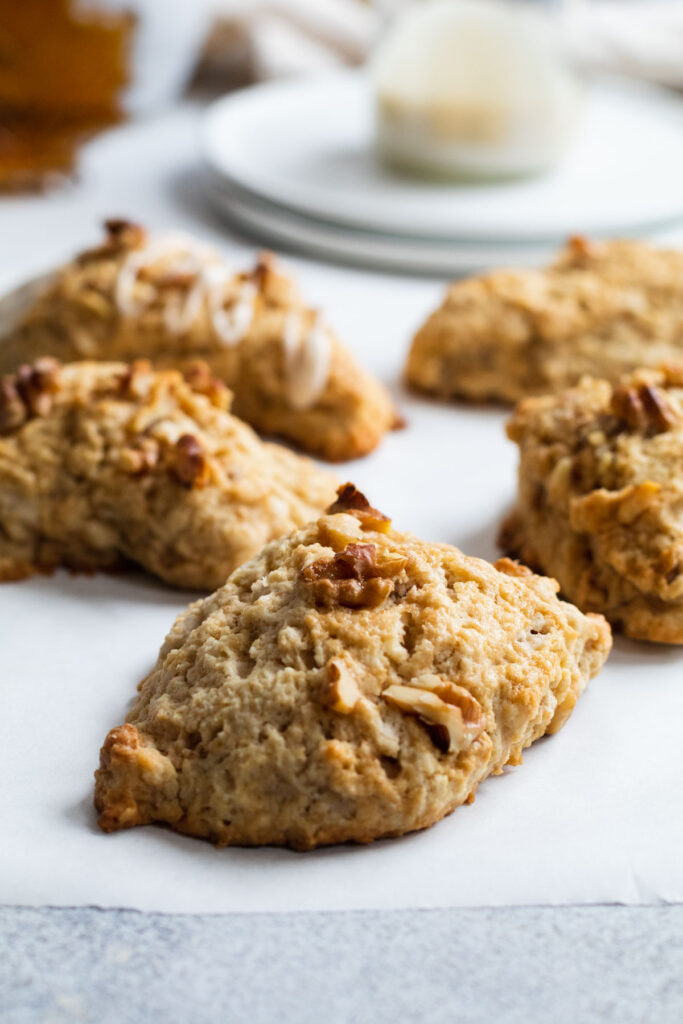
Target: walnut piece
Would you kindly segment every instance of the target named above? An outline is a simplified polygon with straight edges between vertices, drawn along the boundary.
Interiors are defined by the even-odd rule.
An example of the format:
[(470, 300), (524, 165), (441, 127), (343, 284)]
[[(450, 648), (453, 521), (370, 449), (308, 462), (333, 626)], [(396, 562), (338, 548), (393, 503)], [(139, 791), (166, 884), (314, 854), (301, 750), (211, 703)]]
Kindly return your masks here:
[(0, 432), (9, 432), (22, 425), (27, 419), (47, 415), (51, 408), (53, 395), (57, 392), (59, 364), (51, 357), (42, 357), (29, 364), (25, 364), (19, 367), (14, 375), (7, 375), (0, 380)]
[(599, 252), (599, 245), (583, 236), (579, 235), (575, 235), (570, 237), (567, 244), (567, 248), (570, 253), (572, 258), (577, 264), (588, 258), (591, 258)]
[(183, 372), (184, 379), (195, 392), (205, 395), (215, 407), (228, 410), (230, 404), (231, 394), (224, 382), (213, 376), (207, 363), (202, 360), (196, 360), (189, 364)]
[(30, 416), (39, 416), (48, 414), (52, 404), (52, 397), (58, 389), (58, 374), (59, 366), (56, 360), (49, 357), (43, 357), (36, 360), (33, 364), (20, 366), (15, 375), (15, 386), (18, 393), (27, 408)]
[(337, 499), (327, 510), (328, 514), (342, 513), (348, 513), (354, 516), (360, 521), (363, 528), (380, 532), (387, 533), (391, 526), (391, 519), (371, 506), (365, 496), (351, 483), (347, 483), (337, 489)]
[(139, 225), (122, 218), (111, 218), (104, 221), (105, 237), (100, 245), (82, 252), (77, 258), (79, 265), (95, 260), (116, 256), (130, 249), (141, 248), (146, 242), (147, 234), (144, 228)]
[(310, 585), (316, 603), (330, 607), (336, 605), (351, 607), (377, 607), (388, 597), (393, 588), (392, 578), (398, 575), (406, 565), (407, 559), (402, 556), (384, 552), (380, 556), (375, 544), (348, 543), (343, 550), (338, 552), (330, 559), (320, 559), (306, 566), (302, 573), (303, 580)]
[(264, 292), (268, 291), (269, 278), (275, 274), (275, 259), (273, 253), (266, 251), (260, 251), (257, 256), (257, 260), (249, 276), (254, 284), (260, 292)]
[(326, 671), (327, 677), (326, 685), (323, 691), (322, 698), (323, 702), (333, 710), (342, 714), (350, 714), (362, 696), (358, 683), (350, 667), (344, 658), (332, 658), (328, 663)]
[(112, 218), (105, 220), (104, 226), (107, 234), (105, 245), (114, 250), (122, 249), (138, 248), (145, 244), (147, 236), (145, 229), (140, 225), (122, 218)]
[(319, 519), (317, 524), (319, 541), (322, 545), (331, 547), (336, 551), (341, 550), (349, 544), (358, 540), (361, 535), (361, 525), (355, 517), (344, 513), (338, 513), (333, 515), (327, 515)]
[(152, 470), (159, 461), (159, 446), (152, 438), (142, 437), (135, 441), (132, 445), (122, 449), (119, 461), (120, 468), (131, 475), (140, 476)]
[(502, 557), (493, 563), (493, 567), (506, 575), (519, 578), (527, 578), (534, 575), (533, 571), (528, 567), (519, 562), (508, 557)]
[(183, 434), (174, 445), (171, 455), (170, 472), (177, 482), (189, 489), (203, 485), (206, 481), (208, 473), (208, 464), (200, 444), (192, 434)]
[(27, 417), (27, 410), (17, 391), (13, 375), (8, 375), (0, 378), (0, 434), (10, 433), (24, 423)]
[(625, 386), (615, 388), (611, 397), (610, 411), (627, 425), (631, 430), (641, 430), (650, 433), (661, 433), (670, 429), (676, 423), (676, 416), (665, 395), (659, 388), (649, 384), (642, 384), (636, 388)]
[(431, 739), (443, 753), (460, 752), (468, 747), (485, 726), (485, 719), (480, 705), (468, 691), (452, 682), (433, 675), (426, 675), (408, 685), (395, 684), (382, 691), (382, 698), (401, 711), (414, 715), (428, 728)]
[(130, 399), (141, 397), (136, 386), (136, 382), (152, 373), (152, 365), (150, 361), (145, 359), (137, 359), (130, 364), (120, 373), (116, 375), (115, 382), (115, 392), (118, 397)]

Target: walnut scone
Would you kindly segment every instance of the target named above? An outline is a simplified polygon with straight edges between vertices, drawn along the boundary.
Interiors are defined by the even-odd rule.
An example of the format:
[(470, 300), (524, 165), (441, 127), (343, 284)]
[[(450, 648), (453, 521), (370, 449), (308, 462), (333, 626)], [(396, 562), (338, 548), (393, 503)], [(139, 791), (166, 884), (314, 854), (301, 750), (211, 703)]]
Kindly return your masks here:
[(414, 389), (440, 397), (514, 402), (528, 395), (551, 393), (576, 384), (586, 374), (614, 381), (633, 370), (683, 359), (683, 252), (660, 249), (635, 241), (588, 242), (577, 237), (571, 240), (550, 268), (505, 270), (453, 283), (440, 309), (433, 313), (414, 338), (406, 366), (406, 379)]
[(326, 514), (303, 529), (270, 544), (255, 558), (238, 569), (220, 590), (189, 607), (175, 622), (125, 724), (110, 731), (102, 748), (95, 793), (100, 825), (105, 832), (154, 822), (225, 845), (276, 844), (303, 850), (343, 841), (367, 842), (430, 826), (462, 804), (471, 800), (484, 777), (521, 762), (522, 750), (543, 734), (556, 732), (566, 722), (589, 679), (599, 671), (612, 645), (610, 630), (602, 616), (587, 616), (556, 598), (556, 584), (504, 558), (494, 566), (445, 545), (429, 544), (399, 532), (349, 484)]
[(87, 359), (131, 361), (144, 356), (158, 368), (182, 368), (197, 357), (207, 361), (213, 374), (223, 380), (234, 393), (233, 412), (263, 433), (280, 436), (313, 453), (336, 462), (370, 453), (396, 421), (396, 412), (385, 388), (358, 365), (319, 313), (305, 306), (291, 280), (277, 272), (270, 257), (263, 256), (251, 272), (235, 273), (217, 251), (184, 234), (148, 238), (143, 228), (123, 221), (108, 221), (106, 240), (97, 248), (83, 253), (48, 279), (23, 315), (17, 315), (14, 296), (7, 297), (12, 316), (0, 346), (0, 372), (13, 371), (21, 364), (49, 354), (64, 362)]
[(210, 590), (223, 583), (232, 570), (255, 554), (267, 542), (319, 515), (334, 493), (334, 478), (307, 460), (278, 445), (263, 443), (245, 423), (228, 413), (229, 393), (223, 384), (212, 378), (205, 364), (197, 363), (186, 371), (155, 371), (144, 360), (134, 364), (85, 362), (63, 365), (47, 357), (0, 378), (0, 579), (14, 579), (61, 565), (80, 570), (110, 569), (132, 561), (172, 585)]
[(605, 380), (585, 379), (578, 387), (553, 396), (528, 399), (519, 404), (508, 426), (508, 434), (520, 447), (518, 504), (501, 531), (501, 543), (506, 552), (557, 578), (563, 593), (585, 611), (599, 611), (632, 638), (667, 643), (683, 643), (683, 370), (641, 370), (614, 386)]

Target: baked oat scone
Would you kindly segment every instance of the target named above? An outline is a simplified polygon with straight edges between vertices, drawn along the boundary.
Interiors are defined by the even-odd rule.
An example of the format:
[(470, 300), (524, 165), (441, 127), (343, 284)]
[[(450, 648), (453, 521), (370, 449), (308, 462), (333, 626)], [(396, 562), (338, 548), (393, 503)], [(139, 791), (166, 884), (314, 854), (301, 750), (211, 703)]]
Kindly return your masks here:
[(14, 579), (61, 565), (81, 570), (109, 569), (132, 561), (172, 585), (210, 589), (222, 584), (233, 569), (259, 551), (266, 542), (317, 517), (334, 494), (334, 479), (308, 460), (280, 446), (262, 442), (248, 426), (228, 412), (229, 393), (223, 384), (212, 378), (205, 363), (197, 363), (185, 371), (155, 371), (144, 360), (134, 364), (85, 362), (61, 365), (47, 357), (0, 379), (0, 579)]
[(519, 491), (516, 508), (500, 532), (503, 550), (559, 580), (563, 594), (586, 611), (599, 611), (632, 638), (667, 643), (683, 643), (683, 368), (658, 370), (641, 370), (614, 385), (604, 380), (585, 379), (578, 387), (554, 396), (527, 399), (520, 403), (508, 426), (508, 434), (520, 447)]
[(611, 631), (602, 616), (587, 616), (556, 598), (556, 584), (504, 558), (494, 566), (445, 545), (429, 544), (399, 532), (349, 484), (326, 514), (300, 531), (269, 544), (256, 558), (239, 568), (218, 592), (190, 606), (175, 622), (127, 720), (107, 735), (96, 777), (96, 806), (105, 832), (155, 822), (225, 845), (276, 844), (302, 849), (343, 841), (366, 842), (430, 826), (465, 802), (471, 802), (479, 783), (491, 773), (521, 762), (522, 750), (543, 734), (556, 732), (566, 722), (589, 679), (599, 671), (611, 646)]
[(683, 359), (683, 252), (655, 248), (640, 241), (588, 242), (577, 237), (569, 242), (552, 266), (539, 270), (505, 270), (453, 283), (440, 309), (433, 313), (414, 338), (406, 367), (406, 379), (414, 389), (440, 397), (514, 402), (528, 395), (551, 393), (576, 384), (586, 374), (614, 381), (627, 372)]
[(82, 254), (51, 277), (26, 313), (13, 323), (0, 343), (0, 372), (7, 372), (46, 354), (65, 362), (88, 359), (131, 361), (141, 357), (150, 359), (157, 368), (182, 368), (191, 360), (203, 358), (234, 393), (233, 412), (264, 434), (281, 436), (308, 451), (335, 462), (368, 454), (396, 422), (396, 412), (385, 388), (361, 368), (318, 313), (304, 305), (292, 281), (277, 272), (270, 257), (264, 255), (251, 272), (235, 273), (216, 251), (183, 234), (148, 239), (144, 229), (124, 221), (108, 221), (106, 239), (100, 247)]

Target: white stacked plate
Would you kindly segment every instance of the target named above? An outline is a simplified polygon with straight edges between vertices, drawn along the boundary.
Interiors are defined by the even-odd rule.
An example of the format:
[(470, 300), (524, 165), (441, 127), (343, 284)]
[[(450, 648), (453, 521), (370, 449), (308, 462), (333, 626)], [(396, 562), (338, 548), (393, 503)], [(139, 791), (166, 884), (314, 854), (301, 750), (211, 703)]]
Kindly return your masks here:
[(379, 164), (373, 149), (372, 101), (368, 79), (362, 72), (345, 72), (318, 79), (268, 83), (222, 98), (208, 110), (203, 128), (202, 147), (208, 191), (217, 205), (232, 222), (262, 242), (366, 266), (447, 275), (495, 266), (539, 263), (569, 235), (618, 236), (645, 233), (683, 217), (683, 101), (675, 94), (659, 88), (615, 80), (594, 82), (588, 91), (581, 131), (563, 163), (543, 177), (492, 183), (452, 183), (406, 178)]

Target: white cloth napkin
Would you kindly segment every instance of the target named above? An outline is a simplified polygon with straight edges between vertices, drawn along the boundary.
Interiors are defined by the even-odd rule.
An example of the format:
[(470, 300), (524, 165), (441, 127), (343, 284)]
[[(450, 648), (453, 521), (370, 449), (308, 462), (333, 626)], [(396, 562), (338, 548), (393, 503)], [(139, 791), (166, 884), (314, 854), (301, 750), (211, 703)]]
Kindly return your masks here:
[(595, 0), (589, 3), (584, 0), (566, 2), (566, 24), (570, 50), (580, 63), (592, 68), (629, 75), (676, 88), (683, 88), (683, 4), (678, 0), (641, 0), (635, 3), (622, 0)]
[[(360, 0), (214, 0), (215, 25), (203, 54), (202, 71), (228, 86), (298, 74), (312, 73), (345, 65), (363, 63), (381, 27), (405, 5), (425, 0), (379, 0), (374, 5)], [(561, 14), (569, 51), (582, 66), (639, 77), (683, 89), (683, 2), (679, 0), (564, 0)], [(550, 18), (558, 14), (556, 5), (547, 6)]]
[(225, 78), (229, 84), (239, 84), (305, 73), (313, 73), (341, 66), (361, 63), (366, 57), (379, 23), (378, 12), (360, 0), (223, 0), (216, 0), (214, 28), (205, 48), (201, 70), (214, 78)]

